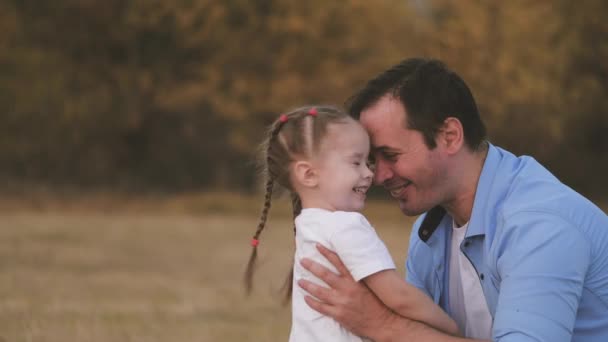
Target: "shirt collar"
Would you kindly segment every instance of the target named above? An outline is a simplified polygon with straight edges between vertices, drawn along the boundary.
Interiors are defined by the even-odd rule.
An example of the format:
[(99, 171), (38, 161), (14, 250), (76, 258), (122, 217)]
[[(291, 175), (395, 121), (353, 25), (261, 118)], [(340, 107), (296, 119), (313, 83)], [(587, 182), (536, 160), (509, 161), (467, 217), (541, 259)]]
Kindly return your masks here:
[(491, 191), (493, 185), (496, 180), (497, 173), (501, 158), (501, 152), (493, 145), (488, 142), (488, 151), (477, 186), (475, 198), (467, 232), (466, 238), (474, 236), (485, 235), (487, 227), (491, 224), (489, 221), (490, 213), (493, 209), (494, 205), (494, 201), (492, 201), (493, 191)]

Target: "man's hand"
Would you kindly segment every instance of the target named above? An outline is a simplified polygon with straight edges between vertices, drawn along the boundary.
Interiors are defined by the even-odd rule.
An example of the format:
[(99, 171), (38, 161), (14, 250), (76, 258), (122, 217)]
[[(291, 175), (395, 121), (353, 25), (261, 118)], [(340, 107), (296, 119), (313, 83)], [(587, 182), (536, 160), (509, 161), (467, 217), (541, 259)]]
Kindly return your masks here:
[(315, 310), (325, 315), (333, 318), (350, 331), (358, 335), (372, 338), (381, 332), (386, 323), (392, 320), (394, 315), (363, 283), (355, 282), (348, 270), (335, 253), (318, 244), (317, 249), (329, 262), (335, 266), (339, 273), (338, 275), (321, 265), (309, 259), (302, 259), (301, 265), (331, 287), (326, 288), (304, 280), (298, 282), (299, 286), (318, 299), (316, 300), (310, 296), (304, 297), (307, 304)]

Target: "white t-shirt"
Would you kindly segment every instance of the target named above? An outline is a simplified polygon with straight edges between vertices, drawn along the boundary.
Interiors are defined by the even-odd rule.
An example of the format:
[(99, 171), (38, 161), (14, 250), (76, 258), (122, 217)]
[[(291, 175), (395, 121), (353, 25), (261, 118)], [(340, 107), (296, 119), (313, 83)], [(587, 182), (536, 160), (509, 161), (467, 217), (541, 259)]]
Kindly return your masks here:
[(468, 225), (468, 223), (458, 229), (454, 223), (452, 231), (451, 248), (449, 265), (450, 269), (449, 278), (449, 301), (452, 317), (466, 337), (480, 339), (491, 339), (492, 320), (477, 273), (472, 264), (459, 248), (464, 239)]
[(294, 268), (294, 282), (292, 298), (292, 324), (289, 342), (332, 341), (340, 342), (364, 340), (351, 333), (330, 317), (322, 315), (308, 306), (303, 298), (308, 294), (296, 284), (299, 279), (305, 279), (323, 286), (328, 286), (301, 266), (299, 261), (303, 258), (309, 258), (327, 267), (337, 273), (336, 269), (319, 253), (315, 246), (318, 243), (332, 250), (337, 253), (356, 281), (383, 270), (396, 268), (386, 247), (364, 216), (356, 212), (335, 212), (314, 208), (305, 208), (295, 220), (296, 228), (296, 248)]

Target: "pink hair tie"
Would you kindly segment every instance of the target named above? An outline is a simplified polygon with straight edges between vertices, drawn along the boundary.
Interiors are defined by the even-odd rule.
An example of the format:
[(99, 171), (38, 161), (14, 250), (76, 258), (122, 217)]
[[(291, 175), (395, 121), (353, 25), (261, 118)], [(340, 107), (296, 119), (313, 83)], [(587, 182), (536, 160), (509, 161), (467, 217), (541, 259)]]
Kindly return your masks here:
[(284, 123), (288, 121), (288, 116), (285, 114), (281, 114), (279, 118), (279, 121), (282, 123)]
[(254, 237), (251, 241), (251, 246), (253, 247), (257, 247), (259, 244), (259, 240), (255, 238)]
[(313, 116), (317, 116), (318, 112), (316, 108), (314, 107), (312, 108), (308, 111), (309, 116), (310, 115)]

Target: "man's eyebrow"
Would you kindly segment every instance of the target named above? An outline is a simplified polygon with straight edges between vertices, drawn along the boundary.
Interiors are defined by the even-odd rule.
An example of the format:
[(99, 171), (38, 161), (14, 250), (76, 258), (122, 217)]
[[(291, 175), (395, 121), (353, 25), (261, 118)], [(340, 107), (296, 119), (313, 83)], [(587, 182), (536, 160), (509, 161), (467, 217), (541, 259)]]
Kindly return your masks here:
[(389, 146), (383, 145), (381, 146), (372, 146), (371, 148), (373, 152), (378, 152), (383, 153), (393, 150), (391, 151), (395, 151), (395, 149)]

